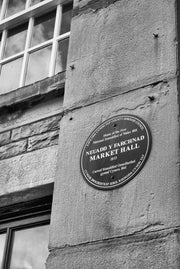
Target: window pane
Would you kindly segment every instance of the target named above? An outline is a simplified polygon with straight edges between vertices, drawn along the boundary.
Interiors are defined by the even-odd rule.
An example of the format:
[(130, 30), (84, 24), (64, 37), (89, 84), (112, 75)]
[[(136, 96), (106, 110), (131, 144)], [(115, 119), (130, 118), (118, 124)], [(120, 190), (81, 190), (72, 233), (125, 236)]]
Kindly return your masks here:
[(14, 241), (10, 265), (10, 269), (44, 269), (45, 267), (45, 263), (48, 256), (48, 244), (49, 228), (49, 224), (44, 226), (35, 227), (31, 228), (17, 231), (14, 232)]
[(19, 83), (21, 70), (22, 62), (22, 58), (20, 58), (6, 64), (2, 65), (1, 69), (0, 82), (0, 94), (3, 94), (13, 90), (19, 87)]
[(60, 41), (58, 45), (58, 50), (57, 55), (56, 66), (55, 73), (61, 72), (65, 70), (66, 68), (67, 57), (68, 49), (69, 39), (65, 39), (65, 40)]
[(8, 17), (25, 9), (26, 0), (9, 0), (8, 2), (8, 6), (7, 10), (6, 17)]
[(27, 24), (24, 24), (8, 31), (8, 36), (7, 38), (5, 50), (4, 57), (8, 57), (17, 53), (23, 50), (25, 46), (26, 35), (27, 31)]
[(3, 269), (2, 266), (3, 255), (4, 249), (5, 244), (6, 234), (0, 234), (0, 269)]
[(72, 12), (72, 5), (65, 5), (67, 6), (63, 6), (62, 18), (61, 29), (60, 34), (66, 33), (66, 32), (70, 31), (70, 27)]
[(48, 46), (48, 47), (42, 49), (35, 52), (31, 54), (30, 55), (28, 66), (28, 70), (26, 80), (26, 85), (29, 84), (34, 83), (32, 82), (38, 81), (48, 76), (49, 70), (49, 65), (50, 61), (51, 51), (52, 46)]
[(32, 0), (31, 5), (34, 5), (44, 1), (45, 0)]
[(55, 18), (55, 11), (54, 11), (47, 14), (35, 19), (35, 22), (33, 34), (32, 41), (31, 45), (34, 46), (50, 39), (53, 37), (54, 28)]

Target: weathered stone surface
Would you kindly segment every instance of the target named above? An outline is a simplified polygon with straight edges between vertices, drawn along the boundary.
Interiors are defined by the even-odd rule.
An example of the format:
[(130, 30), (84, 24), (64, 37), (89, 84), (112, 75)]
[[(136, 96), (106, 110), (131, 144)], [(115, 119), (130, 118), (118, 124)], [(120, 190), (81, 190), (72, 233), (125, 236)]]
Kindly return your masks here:
[[(175, 24), (175, 1), (165, 0), (140, 1), (138, 0), (124, 0), (116, 2), (108, 7), (95, 12), (92, 11), (73, 18), (71, 30), (71, 35), (67, 69), (67, 75), (64, 106), (67, 108), (80, 105), (87, 103), (94, 102), (105, 97), (121, 93), (169, 77), (176, 75), (176, 43), (175, 39), (176, 35)], [(74, 65), (74, 69), (70, 69), (70, 65)], [(156, 39), (154, 34), (159, 34)]]
[(1, 160), (0, 163), (0, 196), (5, 194), (30, 188), (54, 182), (56, 164), (57, 158), (57, 146), (54, 146), (46, 148), (40, 150), (17, 156), (9, 159)]
[[(178, 120), (177, 88), (176, 79), (166, 83), (160, 83), (155, 86), (150, 86), (122, 95), (107, 99), (106, 101), (78, 109), (64, 116), (61, 122), (61, 129), (59, 141), (59, 156), (58, 160), (52, 217), (50, 244), (51, 248), (63, 246), (67, 244), (72, 245), (124, 235), (139, 231), (156, 230), (180, 225), (179, 196), (180, 186), (178, 160), (179, 150), (177, 146), (179, 142), (179, 127)], [(105, 192), (97, 190), (89, 186), (82, 177), (80, 170), (80, 155), (84, 144), (87, 138), (94, 129), (103, 121), (111, 117), (120, 114), (131, 114), (139, 116), (147, 122), (152, 132), (152, 149), (148, 160), (143, 168), (135, 178), (121, 188)], [(149, 96), (154, 96), (154, 102), (150, 100)]]
[(15, 156), (20, 154), (25, 153), (25, 152), (27, 148), (27, 140), (22, 140), (20, 141), (11, 143), (0, 147), (0, 159), (11, 158), (9, 157)]
[[(64, 102), (65, 114), (61, 122), (61, 129), (59, 141), (59, 151), (50, 232), (50, 255), (46, 268), (101, 269), (121, 268), (154, 269), (176, 269), (180, 268), (179, 257), (179, 236), (171, 234), (148, 239), (145, 234), (180, 227), (180, 212), (179, 148), (179, 132), (176, 72), (177, 68), (176, 57), (176, 23), (175, 0), (119, 0), (105, 8), (96, 9), (100, 1), (92, 0), (75, 0), (75, 7), (80, 6), (81, 12), (72, 21), (70, 45), (67, 68), (67, 77)], [(132, 114), (143, 118), (149, 124), (152, 134), (152, 150), (148, 160), (142, 170), (127, 184), (120, 188), (105, 192), (90, 187), (83, 178), (80, 171), (80, 154), (86, 140), (90, 134), (102, 121), (120, 114)], [(128, 241), (132, 234), (138, 234), (142, 236), (140, 240)], [(111, 2), (102, 0), (101, 4)], [(90, 5), (86, 10), (85, 4)]]
[(11, 136), (12, 141), (18, 140), (23, 138), (35, 135), (44, 133), (48, 131), (52, 131), (58, 129), (60, 120), (62, 117), (62, 115), (57, 115), (55, 116), (40, 120), (41, 121), (36, 122), (26, 125), (20, 127), (13, 130), (12, 131), (12, 138)]
[(160, 234), (150, 234), (148, 235), (140, 235), (136, 237), (134, 236), (125, 238), (113, 239), (102, 242), (96, 242), (79, 246), (65, 247), (61, 249), (52, 250), (47, 263), (49, 269), (64, 269), (68, 268), (79, 269), (96, 269), (94, 268), (103, 269), (172, 269), (180, 269), (179, 253), (180, 247), (178, 241), (178, 235), (174, 234), (171, 234), (164, 236)]
[(3, 87), (2, 89), (1, 87), (0, 100), (0, 107), (3, 107), (23, 102), (31, 99), (31, 101), (34, 97), (38, 97), (50, 92), (56, 91), (62, 92), (62, 91), (64, 87), (65, 76), (65, 72), (62, 72), (50, 78), (49, 77), (30, 85), (23, 87), (15, 89), (12, 89), (12, 91), (4, 91)]
[(11, 132), (9, 131), (1, 133), (0, 134), (0, 146), (1, 146), (10, 142), (10, 138)]
[(34, 136), (29, 138), (28, 140), (28, 144), (27, 151), (30, 151), (39, 149), (44, 147), (51, 146), (57, 144), (58, 144), (59, 129), (55, 131), (46, 133), (39, 135)]
[(76, 0), (74, 1), (74, 5), (73, 16), (75, 16), (81, 14), (88, 11), (92, 12), (93, 11), (95, 12), (100, 9), (106, 7), (110, 4), (113, 2), (111, 1), (119, 1), (117, 0), (103, 0), (99, 1), (95, 0), (79, 0), (81, 1)]
[(25, 111), (18, 114), (17, 112), (13, 113), (11, 118), (10, 120), (7, 116), (4, 121), (0, 121), (0, 132), (3, 132), (11, 130), (9, 129), (14, 129), (21, 126), (29, 124), (32, 124), (32, 122), (36, 122), (41, 120), (44, 118), (48, 118), (56, 115), (60, 115), (61, 112), (62, 114), (62, 106), (63, 98), (58, 98), (54, 100), (50, 100), (44, 103), (38, 103), (35, 105), (25, 110)]

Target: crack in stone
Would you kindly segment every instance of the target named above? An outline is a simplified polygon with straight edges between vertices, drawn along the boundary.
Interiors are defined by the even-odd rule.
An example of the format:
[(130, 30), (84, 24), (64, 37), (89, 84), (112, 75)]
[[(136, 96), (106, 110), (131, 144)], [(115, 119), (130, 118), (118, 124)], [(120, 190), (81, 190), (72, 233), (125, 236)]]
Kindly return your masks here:
[[(165, 226), (160, 221), (158, 222), (148, 224), (144, 227), (138, 230), (133, 232), (126, 235), (117, 236), (109, 238), (99, 239), (101, 240), (88, 241), (76, 244), (65, 244), (61, 246), (57, 247), (49, 247), (50, 254), (55, 252), (59, 250), (63, 250), (73, 248), (77, 248), (75, 249), (81, 248), (87, 246), (91, 246), (101, 244), (117, 243), (115, 242), (119, 239), (121, 244), (131, 243), (135, 243), (140, 241), (144, 241), (146, 239), (147, 241), (157, 239), (163, 238), (168, 236), (171, 234), (179, 233), (180, 226), (176, 226), (167, 228), (163, 228), (156, 230), (152, 230), (149, 228)], [(143, 236), (144, 237), (146, 238), (144, 240)]]
[[(168, 80), (167, 79), (163, 79), (149, 84), (143, 85), (143, 86), (131, 89), (128, 90), (123, 92), (114, 94), (110, 96), (111, 95), (105, 95), (104, 97), (101, 95), (98, 100), (87, 103), (80, 105), (76, 104), (73, 106), (69, 108), (65, 108), (63, 112), (64, 115), (82, 108), (88, 107), (113, 98), (136, 91), (142, 89), (149, 87), (150, 87), (154, 88), (155, 86), (160, 85), (160, 90), (159, 88), (160, 94), (157, 96), (155, 96), (155, 101), (151, 102), (148, 97), (148, 95), (147, 94), (147, 99), (143, 102), (145, 103), (138, 104), (136, 107), (132, 108), (124, 107), (117, 110), (118, 111), (124, 110), (128, 110), (132, 111), (140, 107), (143, 108), (144, 105), (148, 104), (148, 106), (152, 103), (157, 103), (160, 99), (162, 95), (165, 96), (168, 94), (169, 90), (164, 91), (164, 92), (162, 91), (163, 85), (166, 85)], [(175, 79), (174, 78), (174, 77), (169, 78), (169, 80)], [(92, 100), (94, 96), (93, 97), (91, 95), (91, 98), (88, 98)], [(86, 102), (88, 102), (87, 100)]]

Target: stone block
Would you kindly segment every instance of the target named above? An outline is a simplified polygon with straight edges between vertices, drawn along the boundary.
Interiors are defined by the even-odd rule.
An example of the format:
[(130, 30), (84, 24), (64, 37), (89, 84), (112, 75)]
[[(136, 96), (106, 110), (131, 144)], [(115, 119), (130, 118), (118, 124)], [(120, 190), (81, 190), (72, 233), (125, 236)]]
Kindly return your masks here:
[(44, 133), (44, 134), (34, 136), (29, 138), (28, 140), (28, 144), (27, 151), (37, 150), (38, 149), (53, 145), (58, 144), (58, 142), (59, 130), (56, 130), (56, 131)]
[(58, 92), (56, 91), (62, 92), (63, 88), (64, 88), (65, 72), (62, 72), (52, 77), (48, 77), (40, 81), (38, 81), (34, 83), (23, 87), (17, 88), (7, 92), (2, 89), (0, 94), (1, 96), (0, 103), (0, 107), (6, 107), (13, 104), (19, 104), (25, 101), (25, 102), (33, 99), (34, 98), (41, 96), (41, 97), (46, 94), (49, 93)]
[(107, 240), (100, 242), (95, 242), (89, 243), (79, 246), (66, 247), (59, 249), (51, 250), (47, 263), (47, 269), (64, 269), (68, 268), (79, 269), (127, 269), (179, 269), (180, 265), (179, 258), (179, 251), (180, 249), (178, 241), (178, 234), (173, 234), (165, 235), (158, 233), (160, 234), (149, 234), (136, 236), (132, 236), (125, 238), (120, 238)]
[[(148, 86), (126, 94), (117, 96), (98, 103), (75, 110), (65, 115), (61, 121), (61, 129), (59, 141), (59, 154), (54, 195), (54, 199), (51, 222), (50, 247), (60, 247), (67, 244), (72, 245), (114, 237), (121, 236), (144, 230), (156, 230), (180, 225), (179, 196), (180, 185), (179, 176), (179, 149), (177, 146), (179, 142), (178, 104), (177, 97), (177, 83), (175, 79), (170, 82), (159, 83), (155, 86)], [(113, 116), (122, 114), (130, 114), (139, 116), (147, 122), (152, 133), (152, 149), (149, 158), (141, 171), (128, 183), (120, 188), (109, 191), (102, 191), (94, 189), (86, 183), (81, 174), (80, 167), (80, 155), (85, 142), (88, 137), (95, 128), (103, 121)], [(153, 102), (149, 96), (154, 96)]]
[[(175, 1), (163, 0), (155, 1), (124, 0), (122, 1), (117, 1), (106, 8), (101, 9), (96, 12), (90, 11), (73, 18), (71, 32), (70, 44), (67, 68), (67, 75), (64, 104), (65, 108), (79, 106), (85, 103), (95, 102), (106, 97), (115, 95), (158, 81), (165, 79), (163, 78), (171, 77), (176, 75), (176, 43), (175, 39), (176, 35), (175, 22)], [(74, 69), (70, 69), (70, 65), (74, 65)]]
[(19, 155), (26, 152), (27, 146), (27, 140), (22, 140), (20, 141), (11, 143), (0, 147), (0, 160), (12, 157), (18, 155)]
[[(8, 130), (13, 129), (14, 129), (18, 127), (30, 124), (32, 124), (32, 122), (37, 122), (43, 119), (44, 118), (48, 118), (53, 116), (62, 114), (62, 104), (63, 98), (57, 98), (53, 100), (49, 100), (44, 103), (37, 103), (37, 104), (30, 107), (24, 111), (19, 111), (12, 113), (10, 118), (8, 114), (6, 115), (1, 115), (0, 120), (0, 132), (10, 131)], [(4, 119), (2, 121), (1, 117), (2, 118)]]
[(57, 146), (50, 147), (28, 153), (0, 161), (0, 195), (2, 195), (27, 189), (54, 182), (55, 173), (57, 157)]
[(24, 125), (18, 128), (12, 130), (12, 135), (11, 137), (12, 141), (18, 140), (23, 138), (28, 137), (35, 135), (44, 133), (48, 131), (51, 131), (59, 129), (59, 124), (60, 120), (62, 117), (62, 115), (57, 115), (55, 116), (40, 120), (41, 121), (36, 122), (26, 125)]
[(10, 142), (10, 138), (11, 132), (9, 131), (1, 133), (0, 134), (0, 146), (4, 145)]

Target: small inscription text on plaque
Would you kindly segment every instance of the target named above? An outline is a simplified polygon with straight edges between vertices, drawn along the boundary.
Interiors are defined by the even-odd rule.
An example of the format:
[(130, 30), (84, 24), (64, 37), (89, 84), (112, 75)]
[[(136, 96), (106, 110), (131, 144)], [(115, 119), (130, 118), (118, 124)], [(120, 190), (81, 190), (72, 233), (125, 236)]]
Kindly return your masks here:
[(110, 190), (121, 186), (130, 180), (140, 171), (148, 157), (151, 147), (151, 134), (148, 125), (143, 120), (136, 116), (132, 115), (120, 115), (109, 119), (104, 122), (95, 129), (88, 138), (82, 150), (80, 163), (81, 167), (81, 171), (86, 181), (93, 187), (103, 190)]

